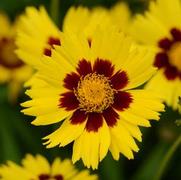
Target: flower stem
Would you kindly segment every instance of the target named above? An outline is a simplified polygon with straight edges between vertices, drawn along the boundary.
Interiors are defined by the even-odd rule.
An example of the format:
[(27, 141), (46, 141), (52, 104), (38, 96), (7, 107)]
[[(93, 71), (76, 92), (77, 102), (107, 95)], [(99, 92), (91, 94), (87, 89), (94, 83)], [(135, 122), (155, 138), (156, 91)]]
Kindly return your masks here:
[(60, 0), (51, 0), (50, 9), (50, 14), (55, 23), (58, 24), (59, 16), (59, 10), (60, 4)]
[(157, 172), (155, 176), (154, 180), (161, 180), (162, 177), (165, 169), (166, 169), (166, 167), (169, 161), (173, 155), (174, 153), (181, 143), (181, 136), (180, 134), (168, 151), (163, 160), (160, 166), (160, 167)]

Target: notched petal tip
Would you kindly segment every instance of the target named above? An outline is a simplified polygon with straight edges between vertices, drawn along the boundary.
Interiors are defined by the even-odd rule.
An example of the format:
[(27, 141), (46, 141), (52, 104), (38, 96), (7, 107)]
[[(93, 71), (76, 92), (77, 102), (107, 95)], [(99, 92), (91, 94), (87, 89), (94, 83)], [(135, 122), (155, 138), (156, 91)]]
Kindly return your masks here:
[(142, 133), (140, 137), (137, 137), (137, 140), (140, 142), (142, 142)]
[(32, 121), (31, 124), (37, 126), (44, 126), (42, 124), (38, 123), (36, 119)]
[[(21, 105), (19, 106), (23, 107), (27, 107), (26, 104), (28, 103), (24, 102), (19, 104)], [(21, 109), (21, 111), (22, 111), (22, 110)]]
[(19, 111), (22, 112), (20, 113), (26, 114), (26, 110), (25, 112), (26, 109), (23, 109)]
[[(55, 145), (52, 145), (50, 141), (51, 140), (47, 140), (46, 138), (47, 141), (42, 144), (45, 145), (46, 148), (49, 149), (55, 147)], [(46, 137), (41, 139), (45, 140)]]

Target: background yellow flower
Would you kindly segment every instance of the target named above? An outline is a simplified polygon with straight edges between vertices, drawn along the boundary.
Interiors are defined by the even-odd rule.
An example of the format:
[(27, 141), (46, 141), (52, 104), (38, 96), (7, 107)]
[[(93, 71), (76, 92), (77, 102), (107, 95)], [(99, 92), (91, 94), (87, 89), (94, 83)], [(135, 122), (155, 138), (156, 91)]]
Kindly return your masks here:
[(66, 159), (62, 161), (60, 158), (56, 158), (51, 165), (49, 163), (46, 158), (40, 155), (33, 156), (29, 154), (22, 160), (22, 165), (20, 166), (15, 163), (11, 161), (9, 161), (5, 164), (0, 165), (0, 178), (3, 180), (55, 180), (96, 180), (99, 178), (95, 175), (90, 175), (89, 171), (88, 170), (84, 170), (79, 172), (72, 164), (70, 160)]
[(181, 4), (180, 0), (172, 0), (174, 1), (166, 0), (158, 0), (154, 2), (150, 2), (149, 10), (144, 13), (144, 15), (140, 14), (136, 16), (131, 28), (131, 32), (133, 36), (138, 42), (142, 44), (151, 46), (155, 48), (155, 57), (153, 60), (153, 65), (159, 69), (156, 75), (149, 82), (146, 86), (146, 88), (156, 92), (160, 94), (164, 99), (168, 106), (171, 106), (174, 110), (178, 110), (178, 98), (181, 94), (181, 33)]
[(18, 94), (21, 89), (24, 82), (31, 76), (32, 72), (32, 68), (24, 64), (16, 55), (14, 51), (16, 50), (15, 39), (16, 29), (18, 25), (18, 21), (13, 24), (11, 24), (9, 19), (8, 18), (5, 14), (0, 14), (0, 65), (0, 84), (7, 83), (9, 91), (9, 97), (10, 101), (15, 101), (17, 98)]

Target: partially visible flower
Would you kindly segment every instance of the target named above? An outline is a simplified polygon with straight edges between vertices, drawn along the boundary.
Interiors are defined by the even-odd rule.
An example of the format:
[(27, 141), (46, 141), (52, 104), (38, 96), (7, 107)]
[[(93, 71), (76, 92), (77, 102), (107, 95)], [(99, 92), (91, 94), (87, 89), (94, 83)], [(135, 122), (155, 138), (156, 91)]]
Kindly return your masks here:
[[(41, 58), (44, 54), (46, 56), (51, 56), (52, 50), (54, 47), (54, 45), (60, 46), (62, 43), (61, 36), (61, 32), (51, 19), (48, 14), (44, 7), (39, 7), (41, 8), (37, 9), (34, 7), (27, 7), (25, 12), (24, 14), (20, 16), (18, 31), (18, 34), (16, 40), (16, 44), (18, 48), (16, 51), (17, 54), (23, 61), (32, 66), (35, 67), (36, 65), (41, 63)], [(26, 83), (25, 86), (32, 86), (36, 83), (33, 82), (40, 82), (42, 86), (46, 86), (46, 83), (43, 84), (41, 80), (36, 78), (39, 76), (35, 73)]]
[(49, 16), (46, 11), (44, 7), (40, 7), (39, 10), (33, 7), (27, 7), (26, 9), (26, 13), (20, 17), (20, 20), (18, 30), (18, 36), (16, 40), (16, 43), (18, 47), (17, 53), (19, 57), (29, 64), (34, 66), (35, 65), (42, 62), (40, 60), (43, 55), (47, 56), (51, 56), (51, 51), (54, 47), (54, 45), (61, 45), (61, 33)]
[(133, 48), (134, 44), (130, 39), (113, 28), (107, 28), (106, 31), (100, 28), (95, 31), (90, 47), (87, 41), (87, 37), (74, 34), (76, 33), (62, 35), (64, 43), (60, 46), (56, 46), (52, 53), (51, 57), (44, 57), (41, 65), (37, 66), (39, 76), (43, 81), (47, 83), (47, 87), (32, 88), (26, 92), (33, 99), (22, 104), (26, 108), (21, 112), (37, 117), (31, 124), (38, 125), (45, 125), (57, 123), (63, 120), (63, 122), (59, 129), (45, 137), (46, 143), (49, 148), (56, 146), (62, 147), (74, 141), (73, 150), (73, 163), (82, 158), (84, 164), (88, 167), (97, 168), (99, 163), (106, 155), (110, 149), (114, 159), (118, 160), (121, 153), (129, 159), (133, 159), (133, 151), (137, 152), (139, 149), (135, 143), (134, 138), (141, 141), (141, 133), (138, 126), (150, 127), (149, 119), (159, 120), (159, 115), (158, 111), (163, 111), (164, 106), (161, 102), (160, 98), (150, 91), (135, 89), (148, 80), (156, 70), (151, 65), (153, 56), (148, 50), (137, 48)]
[(135, 19), (131, 28), (131, 33), (138, 42), (142, 44), (151, 46), (155, 48), (155, 57), (153, 63), (153, 65), (159, 69), (155, 76), (148, 82), (146, 88), (160, 94), (167, 104), (169, 106), (173, 107), (173, 109), (178, 109), (178, 97), (181, 96), (181, 0), (158, 0), (150, 2), (149, 10), (143, 15), (137, 15)]
[(106, 30), (108, 27), (112, 26), (116, 26), (119, 30), (123, 31), (127, 29), (131, 21), (131, 12), (127, 5), (128, 4), (121, 2), (123, 3), (118, 3), (111, 8), (109, 9), (101, 7), (97, 7), (92, 9), (89, 9), (85, 7), (80, 6), (78, 7), (71, 7), (66, 14), (66, 15), (63, 22), (63, 32), (70, 31), (70, 30), (75, 33), (82, 33), (86, 36), (90, 44), (93, 35), (98, 26)]
[(39, 155), (35, 156), (35, 157), (29, 154), (22, 161), (22, 165), (20, 166), (16, 164), (13, 162), (9, 161), (5, 164), (0, 166), (0, 179), (5, 180), (96, 180), (99, 178), (95, 175), (90, 175), (89, 171), (87, 170), (79, 171), (75, 169), (70, 160), (67, 159), (63, 161), (62, 162), (60, 158), (56, 158), (50, 166), (49, 162), (43, 156)]
[(32, 68), (26, 65), (16, 56), (15, 52), (14, 52), (16, 48), (15, 41), (16, 30), (18, 25), (18, 20), (12, 25), (9, 20), (7, 16), (4, 14), (0, 14), (0, 64), (0, 84), (7, 83), (9, 87), (9, 97), (10, 101), (15, 101), (21, 88), (23, 83), (31, 76), (32, 72)]

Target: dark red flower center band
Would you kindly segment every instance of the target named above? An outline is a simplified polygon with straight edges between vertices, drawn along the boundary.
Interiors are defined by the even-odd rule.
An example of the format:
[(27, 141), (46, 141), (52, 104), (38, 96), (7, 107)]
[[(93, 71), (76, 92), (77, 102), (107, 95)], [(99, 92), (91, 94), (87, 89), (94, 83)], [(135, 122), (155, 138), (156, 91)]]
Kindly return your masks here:
[(156, 54), (155, 59), (154, 66), (158, 67), (158, 69), (163, 69), (165, 77), (169, 80), (174, 80), (178, 77), (181, 81), (181, 30), (176, 28), (172, 28), (170, 31), (171, 36), (172, 37), (168, 38), (167, 37), (162, 39), (158, 42), (158, 45), (161, 49), (161, 51)]
[(51, 56), (52, 54), (52, 49), (54, 49), (54, 45), (56, 45), (61, 46), (61, 42), (59, 38), (51, 36), (51, 37), (48, 38), (47, 43), (49, 47), (44, 48), (44, 50), (43, 54), (47, 56)]
[[(56, 37), (50, 36), (47, 41), (47, 43), (48, 47), (45, 47), (43, 50), (43, 54), (50, 57), (52, 54), (52, 49), (54, 49), (54, 45), (59, 46), (63, 45), (62, 44), (60, 38)], [(92, 43), (92, 39), (90, 38), (88, 38), (87, 41), (90, 48), (91, 48)]]
[(15, 44), (14, 39), (6, 38), (8, 37), (4, 37), (0, 39), (0, 65), (4, 67), (12, 70), (18, 68), (19, 68), (25, 64), (19, 59), (18, 58), (14, 52), (14, 51), (16, 48)]
[(84, 59), (80, 60), (76, 69), (76, 72), (72, 72), (66, 75), (64, 79), (64, 86), (68, 91), (60, 95), (60, 100), (59, 107), (63, 108), (67, 111), (73, 111), (73, 114), (70, 120), (72, 124), (81, 124), (87, 120), (86, 125), (86, 130), (96, 132), (103, 124), (103, 118), (109, 127), (113, 127), (117, 122), (119, 118), (118, 111), (123, 111), (129, 107), (133, 100), (131, 94), (121, 90), (126, 87), (129, 81), (126, 71), (115, 71), (115, 68), (109, 60), (105, 60), (97, 58), (94, 64), (92, 66), (91, 62)]
[[(38, 176), (39, 180), (48, 180), (52, 179), (57, 180), (63, 180), (64, 179), (62, 175), (59, 175), (51, 176), (48, 174), (41, 174), (40, 176), (39, 174), (39, 178)], [(32, 178), (32, 180), (33, 180), (33, 179)]]

